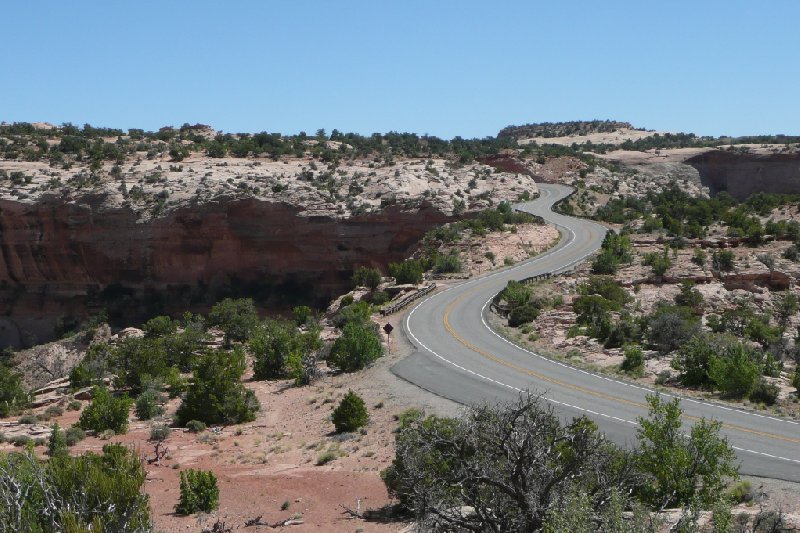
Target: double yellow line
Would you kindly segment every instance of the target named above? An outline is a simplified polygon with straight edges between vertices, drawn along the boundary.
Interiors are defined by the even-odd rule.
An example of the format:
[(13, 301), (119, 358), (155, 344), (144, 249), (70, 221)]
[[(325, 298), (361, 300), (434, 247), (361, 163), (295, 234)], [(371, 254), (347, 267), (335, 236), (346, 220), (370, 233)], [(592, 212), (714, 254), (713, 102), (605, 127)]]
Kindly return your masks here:
[[(649, 406), (645, 404), (629, 400), (559, 380), (539, 373), (501, 358), (482, 349), (469, 342), (457, 333), (451, 325), (449, 318), (452, 311), (461, 300), (479, 289), (475, 288), (459, 296), (446, 308), (443, 319), (445, 328), (454, 339), (472, 351), (494, 362), (521, 373), (558, 386), (625, 405), (647, 410)], [(800, 439), (764, 432), (733, 424), (723, 422), (722, 427), (729, 429), (791, 443), (800, 444)], [(685, 414), (681, 415), (687, 420), (698, 421), (700, 417)]]

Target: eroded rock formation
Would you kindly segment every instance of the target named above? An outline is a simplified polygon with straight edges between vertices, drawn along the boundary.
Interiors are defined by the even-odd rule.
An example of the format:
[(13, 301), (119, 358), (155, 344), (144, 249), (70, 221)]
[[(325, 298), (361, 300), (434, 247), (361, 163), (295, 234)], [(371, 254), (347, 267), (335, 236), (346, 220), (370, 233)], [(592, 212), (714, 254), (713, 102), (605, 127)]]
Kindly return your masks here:
[(106, 308), (112, 323), (131, 325), (163, 311), (178, 314), (186, 309), (204, 309), (211, 303), (226, 296), (247, 295), (272, 308), (287, 307), (301, 302), (321, 304), (347, 287), (354, 266), (381, 265), (405, 258), (427, 230), (452, 218), (424, 201), (414, 208), (394, 205), (375, 212), (342, 219), (329, 216), (305, 216), (303, 207), (251, 198), (225, 198), (187, 204), (156, 218), (142, 219), (130, 208), (108, 201), (105, 195), (89, 194), (67, 201), (53, 194), (32, 204), (0, 200), (0, 344), (5, 345), (27, 345), (51, 339), (61, 320), (66, 329), (70, 322)]
[(713, 195), (724, 190), (741, 201), (756, 192), (779, 193), (800, 193), (800, 153), (766, 154), (739, 153), (720, 150), (713, 150), (689, 158), (686, 163), (697, 169), (700, 174), (703, 184), (709, 187)]

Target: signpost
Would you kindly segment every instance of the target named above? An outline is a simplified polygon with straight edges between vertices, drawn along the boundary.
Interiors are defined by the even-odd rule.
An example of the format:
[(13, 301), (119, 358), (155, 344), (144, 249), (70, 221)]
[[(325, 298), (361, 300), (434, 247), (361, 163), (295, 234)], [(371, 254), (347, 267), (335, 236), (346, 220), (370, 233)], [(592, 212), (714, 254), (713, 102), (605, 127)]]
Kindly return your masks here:
[(383, 328), (383, 329), (387, 335), (387, 349), (389, 353), (391, 353), (390, 342), (390, 334), (393, 330), (394, 329), (392, 325), (390, 323), (386, 323)]

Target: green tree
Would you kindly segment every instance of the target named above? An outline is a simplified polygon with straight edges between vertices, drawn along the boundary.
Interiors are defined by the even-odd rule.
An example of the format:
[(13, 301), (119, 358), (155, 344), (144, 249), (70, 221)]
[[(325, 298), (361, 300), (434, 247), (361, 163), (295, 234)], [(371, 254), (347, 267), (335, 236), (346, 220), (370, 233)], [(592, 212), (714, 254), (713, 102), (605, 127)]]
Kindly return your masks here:
[(69, 454), (66, 438), (64, 432), (60, 429), (59, 425), (56, 423), (51, 426), (51, 434), (48, 441), (48, 449), (47, 453), (49, 457), (61, 457)]
[(39, 461), (32, 452), (0, 454), (0, 501), (6, 502), (0, 508), (0, 531), (11, 531), (27, 533), (57, 531), (73, 532), (104, 531), (145, 533), (152, 530), (148, 497), (142, 490), (145, 479), (145, 472), (137, 453), (120, 445), (105, 445), (101, 456), (90, 452), (75, 458), (59, 454), (46, 461)]
[(400, 263), (389, 263), (389, 272), (391, 276), (395, 277), (397, 284), (419, 284), (422, 280), (424, 270), (420, 261), (412, 259), (408, 259)]
[(290, 359), (301, 360), (322, 347), (319, 328), (311, 328), (303, 333), (291, 322), (281, 319), (268, 319), (254, 331), (248, 344), (249, 349), (254, 358), (254, 375), (256, 379), (272, 379), (286, 377)]
[(695, 264), (701, 268), (705, 266), (707, 259), (707, 253), (699, 248), (694, 251), (691, 261)]
[(709, 342), (709, 335), (698, 333), (680, 347), (670, 366), (679, 371), (679, 379), (685, 386), (694, 387), (712, 386), (712, 381), (709, 373), (712, 361), (717, 357), (717, 351), (720, 347)]
[(213, 472), (198, 470), (188, 469), (180, 472), (180, 499), (175, 508), (176, 513), (180, 515), (187, 515), (199, 512), (210, 512), (219, 508), (219, 490), (216, 477)]
[(698, 314), (702, 314), (702, 307), (704, 303), (704, 299), (701, 293), (696, 289), (694, 281), (682, 281), (680, 285), (680, 290), (679, 294), (675, 296), (675, 303), (680, 306), (691, 308)]
[(165, 337), (173, 334), (177, 331), (177, 326), (169, 316), (159, 316), (149, 320), (142, 326), (146, 337), (157, 338)]
[(137, 418), (142, 421), (151, 419), (163, 413), (163, 409), (160, 404), (159, 392), (151, 388), (146, 388), (137, 398), (134, 405)]
[(591, 271), (595, 274), (611, 274), (615, 273), (620, 264), (626, 264), (631, 262), (633, 258), (630, 238), (626, 235), (620, 235), (613, 232), (608, 232), (601, 246), (600, 252), (593, 262)]
[(332, 419), (337, 433), (348, 432), (352, 432), (366, 425), (370, 419), (363, 399), (350, 389), (345, 395), (340, 403), (333, 412)]
[(218, 327), (223, 331), (226, 344), (229, 346), (232, 342), (236, 341), (243, 342), (247, 340), (252, 332), (258, 324), (259, 318), (252, 299), (248, 298), (236, 299), (226, 298), (212, 307), (208, 317), (208, 321), (209, 325)]
[(732, 251), (728, 250), (720, 250), (722, 251), (712, 253), (712, 268), (724, 272), (729, 272), (734, 270), (735, 266), (735, 257)]
[(723, 357), (717, 357), (712, 360), (709, 370), (709, 374), (717, 389), (724, 394), (737, 398), (742, 398), (749, 395), (756, 383), (760, 375), (760, 368), (751, 349), (739, 342), (730, 348)]
[(366, 287), (373, 291), (381, 282), (381, 273), (376, 268), (370, 267), (359, 267), (354, 271), (353, 278), (353, 282), (356, 287)]
[(663, 279), (664, 274), (668, 271), (672, 264), (672, 262), (665, 250), (663, 253), (652, 252), (644, 255), (643, 264), (651, 267), (654, 276), (659, 280)]
[(664, 354), (674, 351), (699, 331), (699, 323), (698, 319), (689, 308), (670, 305), (661, 303), (648, 319), (647, 340), (651, 347)]
[(116, 397), (104, 387), (95, 386), (93, 390), (92, 401), (81, 413), (78, 424), (82, 429), (100, 432), (107, 430), (112, 430), (119, 435), (127, 431), (129, 411), (133, 402), (127, 395)]
[(247, 389), (240, 381), (246, 369), (246, 360), (243, 350), (238, 347), (231, 352), (218, 349), (207, 349), (198, 360), (193, 372), (193, 378), (183, 401), (177, 410), (176, 417), (178, 424), (182, 426), (193, 419), (210, 425), (219, 424), (229, 425), (252, 421), (260, 407), (259, 403), (252, 390)]
[(341, 336), (334, 342), (328, 357), (328, 362), (343, 372), (352, 372), (362, 369), (379, 358), (382, 354), (382, 344), (373, 324), (356, 321), (351, 321), (344, 325)]
[(29, 403), (30, 398), (27, 392), (22, 385), (21, 376), (3, 362), (0, 362), (0, 418), (4, 418), (24, 408)]
[(644, 356), (643, 352), (639, 346), (629, 346), (624, 351), (624, 358), (620, 368), (625, 372), (631, 374), (641, 374), (644, 368)]
[[(588, 506), (586, 523), (595, 523), (608, 512), (613, 500), (617, 509), (629, 507), (628, 496), (639, 480), (632, 454), (616, 448), (601, 436), (592, 422), (585, 418), (577, 418), (564, 426), (548, 406), (534, 397), (524, 396), (514, 404), (473, 407), (458, 418), (415, 417), (405, 423), (396, 433), (395, 458), (391, 466), (381, 474), (390, 493), (412, 512), (426, 529), (451, 531), (541, 531), (552, 518), (551, 513), (580, 490)], [(475, 509), (473, 513), (462, 513), (465, 506)]]
[(646, 398), (650, 407), (648, 418), (640, 417), (638, 435), (639, 448), (638, 465), (649, 479), (645, 489), (645, 496), (656, 508), (688, 504), (696, 499), (706, 508), (714, 502), (725, 486), (727, 478), (738, 478), (738, 468), (735, 463), (735, 455), (726, 438), (720, 435), (721, 422), (702, 420), (693, 425), (688, 436), (684, 435), (681, 428), (682, 411), (678, 399), (666, 402), (653, 394)]

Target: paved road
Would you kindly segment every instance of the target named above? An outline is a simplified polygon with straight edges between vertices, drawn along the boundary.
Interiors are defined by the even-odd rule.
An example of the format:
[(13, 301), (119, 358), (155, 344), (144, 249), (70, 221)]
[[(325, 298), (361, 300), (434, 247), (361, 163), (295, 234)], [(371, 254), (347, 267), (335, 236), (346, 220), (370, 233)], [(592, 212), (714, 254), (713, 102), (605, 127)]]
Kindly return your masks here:
[[(461, 403), (470, 404), (483, 401), (514, 400), (524, 390), (544, 395), (563, 417), (589, 415), (611, 439), (624, 446), (634, 442), (637, 428), (636, 419), (647, 414), (645, 396), (653, 391), (634, 384), (591, 373), (541, 356), (516, 346), (491, 330), (486, 320), (488, 301), (511, 280), (567, 268), (585, 258), (599, 248), (606, 229), (590, 221), (561, 215), (551, 211), (552, 205), (571, 191), (565, 186), (542, 184), (540, 199), (518, 206), (558, 226), (562, 233), (561, 243), (548, 252), (516, 266), (471, 280), (431, 296), (412, 309), (404, 322), (405, 333), (417, 350), (392, 368), (394, 373), (426, 390)], [(723, 431), (736, 450), (742, 464), (741, 473), (800, 482), (800, 423), (758, 413), (739, 410), (725, 405), (683, 398), (686, 427), (701, 417), (723, 421)]]

